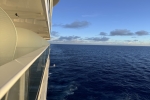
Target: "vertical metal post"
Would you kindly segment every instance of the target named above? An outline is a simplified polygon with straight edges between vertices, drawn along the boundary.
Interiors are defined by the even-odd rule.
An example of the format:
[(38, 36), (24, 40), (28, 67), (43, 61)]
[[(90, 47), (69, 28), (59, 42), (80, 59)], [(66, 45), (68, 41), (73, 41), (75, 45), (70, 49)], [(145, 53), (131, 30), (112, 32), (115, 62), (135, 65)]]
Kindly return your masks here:
[(20, 79), (20, 88), (19, 88), (20, 90), (19, 93), (20, 91), (19, 100), (25, 100), (25, 75), (24, 73)]

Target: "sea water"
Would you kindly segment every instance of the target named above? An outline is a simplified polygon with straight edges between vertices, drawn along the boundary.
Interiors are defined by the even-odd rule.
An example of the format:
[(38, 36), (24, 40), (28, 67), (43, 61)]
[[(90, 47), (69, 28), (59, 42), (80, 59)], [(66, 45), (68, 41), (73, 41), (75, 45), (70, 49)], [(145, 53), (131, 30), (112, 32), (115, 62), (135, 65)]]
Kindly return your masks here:
[(50, 48), (51, 48), (50, 57), (50, 62), (51, 62), (49, 71), (50, 71), (49, 75), (48, 88), (47, 99), (50, 100), (150, 100), (150, 47), (138, 46), (111, 46), (89, 45), (64, 45), (52, 44)]

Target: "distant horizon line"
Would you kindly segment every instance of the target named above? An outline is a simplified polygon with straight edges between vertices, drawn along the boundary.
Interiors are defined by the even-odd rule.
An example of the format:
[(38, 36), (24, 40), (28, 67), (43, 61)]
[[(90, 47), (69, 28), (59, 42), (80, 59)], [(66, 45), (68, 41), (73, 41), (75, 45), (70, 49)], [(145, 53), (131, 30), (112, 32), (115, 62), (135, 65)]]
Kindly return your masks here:
[(120, 45), (108, 44), (77, 44), (73, 43), (75, 44), (71, 43), (73, 44), (69, 43), (71, 44), (67, 43), (51, 43), (49, 44), (54, 44), (67, 45), (93, 45), (106, 46), (137, 46), (146, 47), (150, 47), (150, 45)]

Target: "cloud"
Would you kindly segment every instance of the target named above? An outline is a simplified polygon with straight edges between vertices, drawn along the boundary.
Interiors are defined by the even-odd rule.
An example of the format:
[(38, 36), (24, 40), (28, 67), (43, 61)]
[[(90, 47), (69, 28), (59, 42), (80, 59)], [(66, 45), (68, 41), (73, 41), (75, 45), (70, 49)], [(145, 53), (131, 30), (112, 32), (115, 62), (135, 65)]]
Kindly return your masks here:
[[(135, 35), (141, 36), (146, 35), (150, 35), (149, 32), (143, 30), (135, 32), (134, 33), (129, 30), (125, 29), (115, 29), (117, 30), (110, 31), (110, 35), (108, 36), (133, 36), (130, 38), (138, 38), (134, 36), (137, 36)], [(105, 36), (108, 34), (104, 32), (100, 32), (99, 35)]]
[(88, 27), (90, 24), (88, 21), (75, 21), (69, 24), (55, 24), (52, 26), (57, 26), (65, 28), (70, 28), (75, 29)]
[(107, 34), (108, 33), (102, 32), (100, 32), (99, 35), (106, 36)]
[(80, 39), (80, 37), (78, 36), (62, 36), (57, 39), (53, 41), (70, 41)]
[[(102, 37), (101, 39), (100, 37), (88, 37), (88, 38), (82, 38), (78, 36), (61, 36), (58, 38), (54, 40), (51, 40), (52, 42), (58, 43), (59, 42), (59, 43), (81, 43), (82, 42), (82, 43), (85, 43), (89, 41), (92, 42), (93, 41), (93, 42), (99, 42), (99, 41), (108, 41), (110, 39), (106, 37)], [(89, 40), (87, 41), (87, 40)]]
[(133, 35), (132, 31), (131, 33), (130, 30), (124, 29), (117, 29), (115, 30), (110, 32), (110, 36), (129, 36)]
[(127, 42), (137, 42), (139, 40), (124, 40)]
[(124, 40), (127, 42), (133, 42), (130, 40)]
[(59, 32), (53, 31), (51, 33), (52, 36), (57, 37), (59, 36), (58, 33)]
[(81, 28), (89, 26), (90, 23), (86, 21), (76, 21), (74, 22), (73, 22), (70, 24), (63, 25), (64, 28)]
[(145, 35), (149, 35), (149, 32), (142, 30), (140, 31), (135, 32), (136, 35), (140, 36)]
[(130, 38), (137, 38), (133, 36), (133, 37)]
[(86, 40), (99, 41), (108, 41), (110, 39), (106, 37), (99, 38), (101, 37), (92, 37), (90, 38), (84, 39)]

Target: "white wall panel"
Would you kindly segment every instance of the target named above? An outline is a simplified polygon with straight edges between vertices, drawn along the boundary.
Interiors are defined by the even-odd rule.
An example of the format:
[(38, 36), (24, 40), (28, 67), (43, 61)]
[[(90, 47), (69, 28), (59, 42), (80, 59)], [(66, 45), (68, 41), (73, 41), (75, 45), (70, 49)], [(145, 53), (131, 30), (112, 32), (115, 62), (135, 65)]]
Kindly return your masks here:
[(44, 46), (48, 45), (48, 42), (34, 32), (26, 29), (20, 28), (16, 28), (17, 32), (18, 39), (17, 44), (17, 46), (15, 54), (15, 58), (17, 58), (27, 54), (35, 50), (36, 50), (41, 47)]
[(4, 64), (10, 61), (14, 58), (14, 55), (16, 47), (17, 36), (16, 35), (17, 33), (14, 25), (12, 21), (9, 17), (4, 10), (3, 11), (1, 7), (0, 9), (0, 65)]

